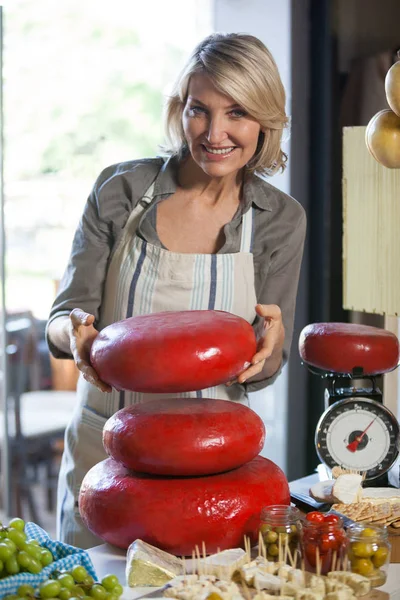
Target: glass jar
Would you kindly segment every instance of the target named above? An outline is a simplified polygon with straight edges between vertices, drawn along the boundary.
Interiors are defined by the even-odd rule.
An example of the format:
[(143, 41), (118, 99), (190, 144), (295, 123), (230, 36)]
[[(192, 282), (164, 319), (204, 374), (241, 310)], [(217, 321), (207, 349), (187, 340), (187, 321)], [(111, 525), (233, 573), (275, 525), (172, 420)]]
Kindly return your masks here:
[(284, 505), (271, 505), (261, 510), (261, 521), (260, 532), (265, 549), (266, 556), (269, 561), (284, 561), (294, 564), (297, 560), (299, 553), (299, 540), (301, 523), (300, 518), (300, 511), (295, 507)]
[(304, 520), (302, 524), (301, 539), (301, 553), (305, 570), (314, 573), (321, 574), (325, 574), (330, 571), (342, 569), (343, 561), (346, 554), (346, 535), (343, 526), (343, 522), (341, 518), (335, 515), (327, 515), (319, 521), (312, 521)]
[(391, 545), (388, 540), (388, 535), (386, 527), (367, 523), (365, 524), (355, 523), (348, 527), (346, 532), (348, 544), (347, 543), (348, 565), (350, 570), (355, 573), (361, 574), (370, 579), (372, 587), (379, 587), (386, 582), (390, 558)]

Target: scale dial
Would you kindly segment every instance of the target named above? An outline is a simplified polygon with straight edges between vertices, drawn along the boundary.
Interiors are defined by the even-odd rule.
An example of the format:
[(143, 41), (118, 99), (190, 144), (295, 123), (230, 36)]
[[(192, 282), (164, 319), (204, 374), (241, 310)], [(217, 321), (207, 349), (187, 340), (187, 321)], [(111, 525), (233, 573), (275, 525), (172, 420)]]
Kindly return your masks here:
[(337, 465), (349, 470), (356, 470), (366, 474), (366, 479), (373, 479), (386, 472), (393, 464), (399, 453), (399, 424), (393, 413), (382, 404), (364, 397), (351, 397), (335, 403), (322, 415), (317, 426), (315, 440), (316, 448), (318, 456), (328, 467), (332, 468)]

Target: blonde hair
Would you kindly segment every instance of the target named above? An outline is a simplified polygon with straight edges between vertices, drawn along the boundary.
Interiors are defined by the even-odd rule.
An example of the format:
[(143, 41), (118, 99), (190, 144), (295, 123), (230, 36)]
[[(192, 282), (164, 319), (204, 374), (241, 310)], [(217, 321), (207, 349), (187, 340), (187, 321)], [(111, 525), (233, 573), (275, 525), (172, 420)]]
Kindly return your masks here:
[(182, 124), (182, 114), (187, 100), (190, 77), (197, 73), (206, 74), (220, 92), (230, 97), (260, 124), (261, 130), (256, 151), (250, 162), (246, 165), (248, 172), (257, 171), (264, 174), (272, 174), (278, 170), (284, 170), (287, 156), (281, 149), (282, 132), (289, 122), (285, 110), (285, 91), (275, 62), (270, 52), (260, 40), (252, 35), (237, 33), (214, 33), (199, 43), (181, 72), (166, 103), (165, 124), (167, 143), (164, 149), (167, 154), (183, 155), (187, 147)]

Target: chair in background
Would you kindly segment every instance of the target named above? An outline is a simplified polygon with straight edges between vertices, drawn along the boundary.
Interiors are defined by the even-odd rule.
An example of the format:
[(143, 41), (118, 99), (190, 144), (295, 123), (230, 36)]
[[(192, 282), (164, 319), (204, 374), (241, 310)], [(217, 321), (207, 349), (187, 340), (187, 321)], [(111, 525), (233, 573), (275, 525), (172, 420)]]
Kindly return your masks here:
[(36, 523), (40, 521), (36, 493), (33, 486), (37, 484), (39, 474), (47, 499), (47, 510), (52, 511), (55, 505), (55, 491), (60, 457), (63, 447), (64, 433), (73, 411), (76, 401), (76, 392), (72, 390), (36, 389), (40, 380), (40, 367), (38, 353), (38, 338), (34, 320), (30, 314), (7, 319), (7, 379), (6, 410), (9, 436), (0, 443), (8, 445), (8, 464), (11, 485), (7, 491), (8, 513), (23, 517), (27, 505), (31, 519)]

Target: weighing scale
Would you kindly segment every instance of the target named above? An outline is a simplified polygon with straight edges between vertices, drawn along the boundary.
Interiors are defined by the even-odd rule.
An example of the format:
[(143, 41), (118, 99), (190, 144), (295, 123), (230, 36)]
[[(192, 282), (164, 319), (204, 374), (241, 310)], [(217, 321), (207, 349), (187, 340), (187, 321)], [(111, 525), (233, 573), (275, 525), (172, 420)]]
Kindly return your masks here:
[(364, 475), (366, 482), (371, 482), (384, 475), (392, 466), (399, 455), (400, 441), (400, 428), (396, 417), (383, 403), (382, 393), (376, 382), (377, 377), (396, 368), (399, 363), (399, 342), (396, 336), (388, 331), (369, 326), (343, 323), (317, 323), (306, 326), (301, 333), (299, 343), (300, 356), (311, 372), (324, 378), (326, 382), (325, 399), (325, 411), (319, 420), (315, 435), (315, 444), (317, 453), (320, 459), (330, 470), (337, 466), (347, 470), (357, 471)]

